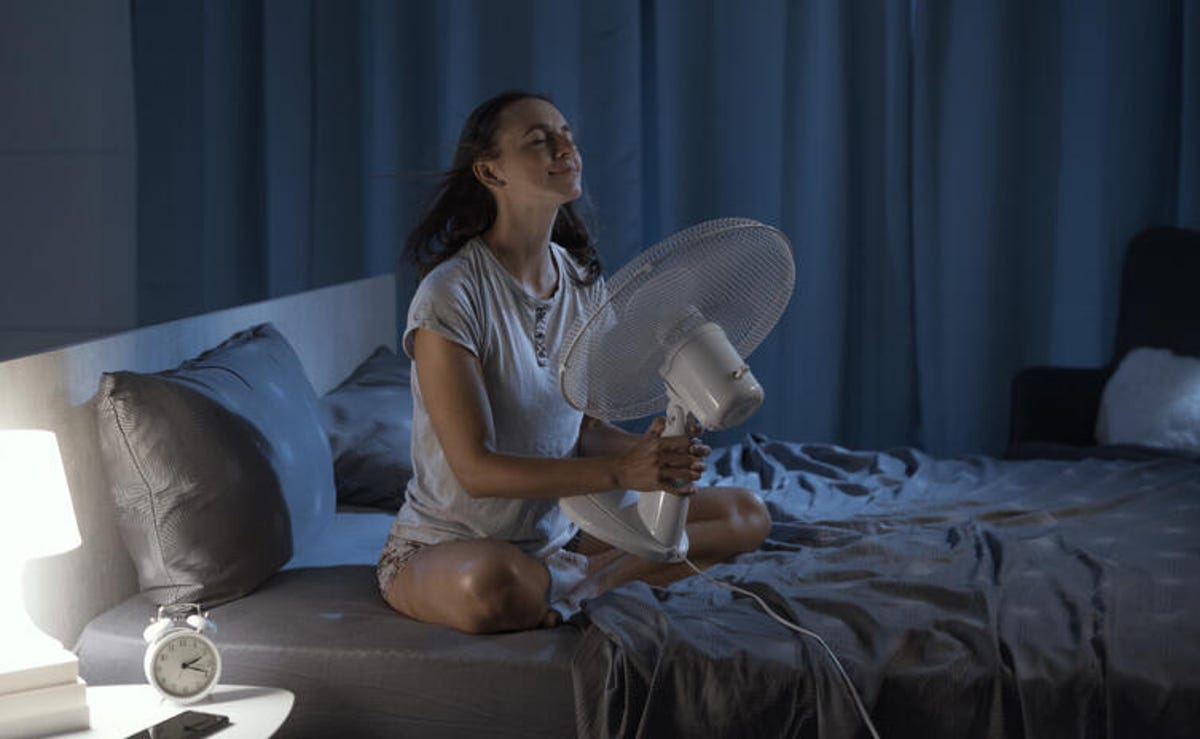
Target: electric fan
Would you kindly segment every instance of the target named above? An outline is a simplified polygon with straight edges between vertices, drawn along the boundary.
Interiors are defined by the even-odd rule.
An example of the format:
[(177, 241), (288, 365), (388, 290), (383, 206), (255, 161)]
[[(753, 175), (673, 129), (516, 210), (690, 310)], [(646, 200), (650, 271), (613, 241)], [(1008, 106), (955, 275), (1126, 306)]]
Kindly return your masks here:
[[(743, 360), (769, 333), (785, 309), (793, 292), (795, 268), (788, 239), (778, 230), (749, 219), (717, 219), (688, 228), (651, 247), (618, 271), (609, 282), (606, 298), (581, 318), (568, 336), (561, 354), (560, 387), (569, 404), (595, 418), (612, 421), (638, 418), (667, 409), (664, 436), (684, 434), (689, 413), (707, 430), (735, 427), (751, 416), (763, 402), (763, 390)], [(662, 491), (646, 493), (616, 490), (560, 499), (559, 504), (568, 517), (588, 533), (625, 551), (660, 561), (680, 561), (686, 556), (687, 498)]]

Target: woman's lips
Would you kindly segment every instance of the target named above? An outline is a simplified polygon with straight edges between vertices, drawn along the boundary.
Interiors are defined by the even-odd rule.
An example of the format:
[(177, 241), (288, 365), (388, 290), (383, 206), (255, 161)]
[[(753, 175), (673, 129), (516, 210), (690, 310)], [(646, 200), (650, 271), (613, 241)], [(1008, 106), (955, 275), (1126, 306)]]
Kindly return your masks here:
[(555, 175), (572, 174), (570, 173), (578, 174), (581, 168), (578, 164), (571, 163), (569, 166), (548, 170), (549, 174)]

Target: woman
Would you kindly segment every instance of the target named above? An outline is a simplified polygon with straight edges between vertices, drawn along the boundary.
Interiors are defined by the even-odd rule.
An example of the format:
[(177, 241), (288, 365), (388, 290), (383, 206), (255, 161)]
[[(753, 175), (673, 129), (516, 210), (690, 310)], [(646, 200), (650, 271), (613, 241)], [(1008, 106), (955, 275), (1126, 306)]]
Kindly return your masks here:
[(413, 478), (377, 567), (381, 591), (392, 608), (416, 620), (447, 625), (472, 634), (553, 626), (580, 601), (634, 578), (661, 585), (691, 573), (687, 565), (652, 562), (615, 549), (577, 529), (557, 506), (557, 498), (619, 488), (647, 491), (666, 488), (692, 498), (686, 527), (692, 560), (703, 567), (760, 546), (771, 523), (758, 497), (743, 489), (694, 489), (710, 450), (697, 439), (663, 436), (664, 419), (656, 419), (643, 435), (630, 434), (572, 409), (561, 396), (555, 360), (566, 331), (603, 291), (599, 264), (587, 231), (572, 204), (581, 194), (582, 159), (564, 117), (546, 97), (510, 91), (482, 103), (466, 121), (453, 162), (427, 215), (411, 234), (406, 248), (423, 274), (410, 308), (402, 345), (414, 363)]

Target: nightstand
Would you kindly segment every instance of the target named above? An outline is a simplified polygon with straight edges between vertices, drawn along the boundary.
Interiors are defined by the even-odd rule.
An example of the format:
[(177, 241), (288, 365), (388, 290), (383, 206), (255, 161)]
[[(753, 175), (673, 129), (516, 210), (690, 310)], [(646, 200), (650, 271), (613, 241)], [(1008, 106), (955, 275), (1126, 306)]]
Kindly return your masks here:
[(214, 739), (258, 739), (271, 736), (286, 721), (294, 702), (294, 696), (290, 691), (264, 687), (236, 685), (219, 685), (207, 699), (185, 706), (166, 702), (147, 684), (92, 686), (87, 687), (87, 699), (91, 715), (91, 730), (55, 735), (56, 739), (73, 739), (92, 738), (121, 739), (186, 710), (192, 710), (229, 716), (231, 724), (213, 735)]

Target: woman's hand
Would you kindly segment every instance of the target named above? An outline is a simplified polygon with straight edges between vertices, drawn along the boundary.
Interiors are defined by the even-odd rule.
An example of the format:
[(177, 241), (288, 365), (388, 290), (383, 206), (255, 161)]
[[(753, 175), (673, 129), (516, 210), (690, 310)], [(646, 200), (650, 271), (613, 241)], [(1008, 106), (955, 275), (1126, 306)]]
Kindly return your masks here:
[[(697, 438), (688, 436), (662, 436), (667, 420), (658, 416), (631, 448), (619, 457), (617, 479), (620, 487), (644, 492), (663, 490), (673, 494), (686, 496), (696, 493), (695, 483), (707, 467), (704, 459), (712, 450)], [(693, 426), (688, 430), (697, 434), (698, 430)]]

